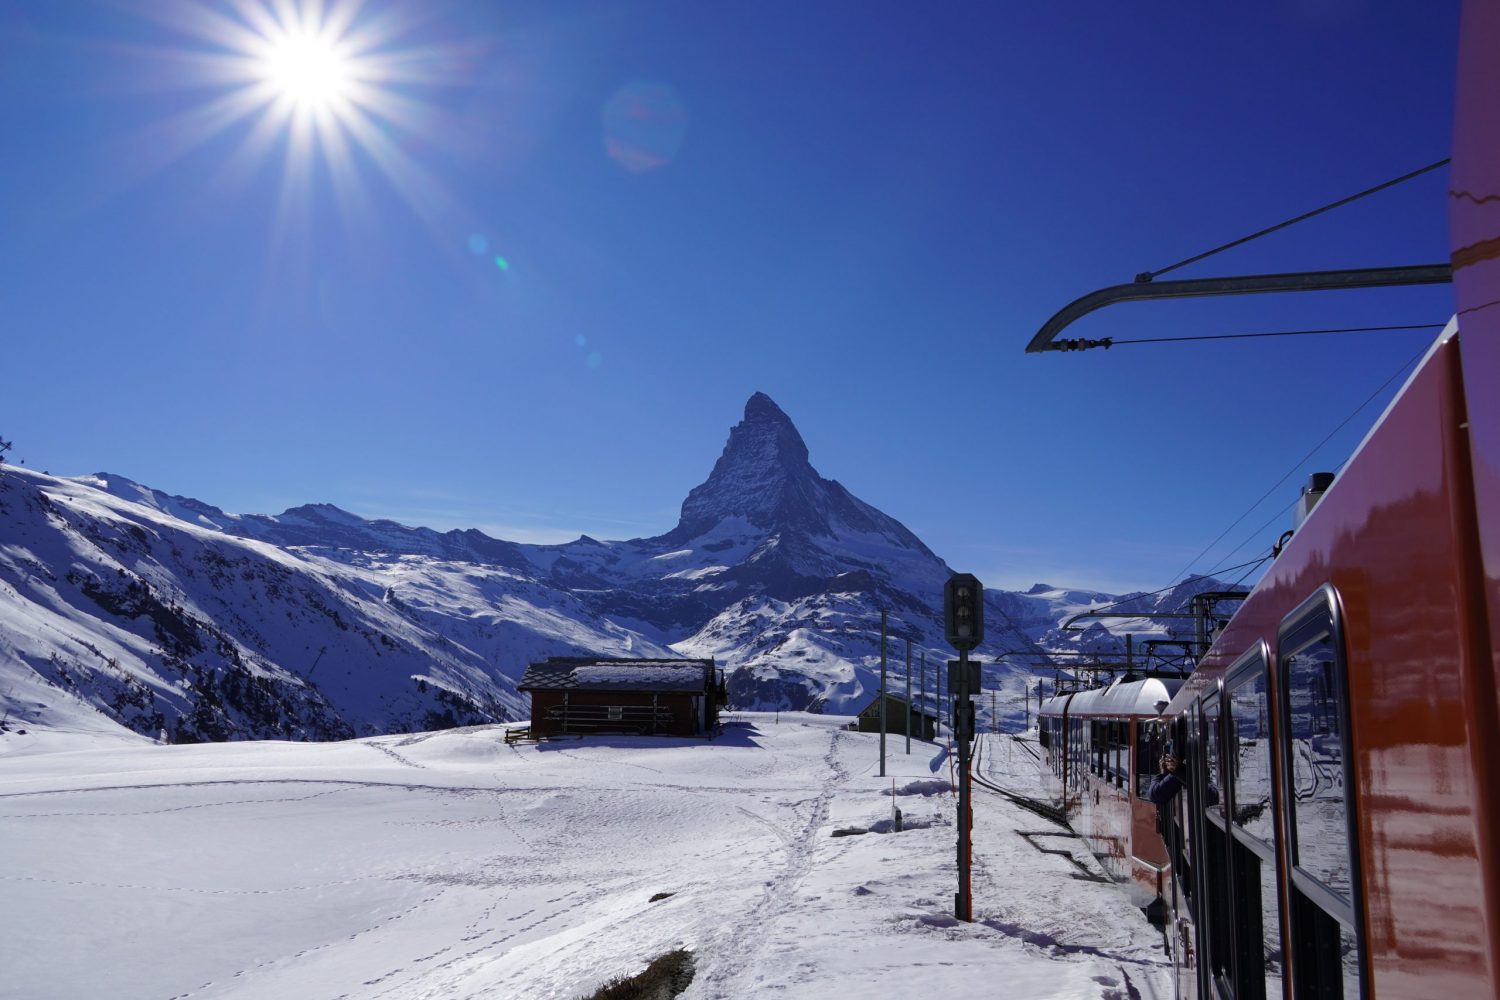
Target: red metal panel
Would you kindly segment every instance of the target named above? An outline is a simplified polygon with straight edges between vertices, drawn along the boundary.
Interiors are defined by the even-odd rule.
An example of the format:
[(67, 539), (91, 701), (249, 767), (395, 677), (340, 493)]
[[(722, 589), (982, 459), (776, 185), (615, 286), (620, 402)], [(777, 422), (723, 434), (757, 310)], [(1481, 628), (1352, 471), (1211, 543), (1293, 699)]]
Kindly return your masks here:
[(1460, 37), (1458, 96), (1450, 187), (1450, 240), (1464, 362), (1471, 446), (1488, 611), (1488, 635), (1493, 663), (1500, 663), (1500, 2), (1465, 2)]
[(1473, 752), (1493, 725), (1493, 705), (1475, 704), (1470, 687), (1474, 674), (1489, 668), (1469, 639), (1478, 595), (1464, 572), (1465, 550), (1474, 540), (1454, 511), (1469, 497), (1467, 443), (1461, 427), (1463, 398), (1458, 342), (1452, 339), (1436, 350), (1234, 619), (1172, 709), (1206, 690), (1239, 654), (1263, 637), (1274, 647), (1279, 621), (1326, 581), (1338, 588), (1344, 604), (1368, 950), (1375, 997), (1500, 996), (1491, 942), (1496, 890), (1486, 885), (1491, 864), (1487, 815), (1495, 793)]
[(1495, 678), (1500, 669), (1500, 4), (1492, 0), (1465, 0), (1461, 26), (1453, 162), (1450, 184), (1450, 236), (1463, 363), (1464, 396), (1473, 487), (1473, 507), (1455, 509), (1455, 519), (1473, 532), (1471, 573), (1476, 594), (1469, 634), (1479, 647), (1465, 679), (1466, 695), (1476, 705), (1490, 709), (1469, 749), (1481, 787), (1488, 791), (1480, 818), (1480, 840), (1489, 895), (1489, 948), (1491, 968), (1500, 963), (1500, 759), (1500, 701)]

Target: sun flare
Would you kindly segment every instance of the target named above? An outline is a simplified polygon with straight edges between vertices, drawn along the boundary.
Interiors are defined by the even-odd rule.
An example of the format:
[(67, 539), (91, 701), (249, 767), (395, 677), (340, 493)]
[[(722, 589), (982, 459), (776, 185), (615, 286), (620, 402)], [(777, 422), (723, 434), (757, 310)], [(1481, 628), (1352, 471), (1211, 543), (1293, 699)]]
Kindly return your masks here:
[(434, 34), (421, 5), (392, 0), (138, 0), (140, 13), (188, 37), (189, 43), (160, 51), (160, 58), (183, 67), (182, 84), (195, 89), (209, 83), (215, 92), (153, 127), (153, 142), (142, 143), (155, 170), (220, 136), (236, 136), (220, 178), (242, 182), (264, 163), (280, 162), (281, 188), (273, 224), (280, 230), (306, 215), (304, 209), (318, 193), (330, 194), (347, 221), (367, 222), (374, 194), (367, 183), (378, 176), (425, 218), (448, 202), (443, 186), (414, 152), (446, 147), (462, 136), (437, 99), (441, 91), (470, 85), (471, 48)]
[(349, 99), (354, 84), (355, 62), (335, 41), (321, 35), (303, 32), (290, 32), (269, 42), (260, 63), (263, 78), (276, 92), (278, 96), (298, 108), (313, 111), (333, 107)]

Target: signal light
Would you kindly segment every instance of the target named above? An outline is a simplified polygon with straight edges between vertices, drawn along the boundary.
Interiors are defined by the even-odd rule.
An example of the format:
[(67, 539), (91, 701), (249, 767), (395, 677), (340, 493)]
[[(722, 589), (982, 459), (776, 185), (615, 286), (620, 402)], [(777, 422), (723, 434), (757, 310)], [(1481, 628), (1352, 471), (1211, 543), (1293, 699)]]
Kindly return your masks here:
[(972, 574), (955, 574), (946, 582), (944, 591), (945, 627), (947, 641), (955, 648), (964, 651), (975, 648), (983, 640), (983, 586)]

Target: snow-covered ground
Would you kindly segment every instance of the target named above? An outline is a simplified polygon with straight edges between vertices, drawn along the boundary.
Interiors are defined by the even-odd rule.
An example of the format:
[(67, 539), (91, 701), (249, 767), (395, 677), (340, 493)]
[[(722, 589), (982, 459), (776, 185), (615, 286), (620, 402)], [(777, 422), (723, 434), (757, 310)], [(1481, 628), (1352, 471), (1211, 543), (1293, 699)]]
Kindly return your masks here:
[[(953, 920), (955, 806), (947, 757), (931, 744), (889, 739), (888, 778), (877, 777), (877, 736), (846, 731), (847, 717), (742, 714), (714, 741), (613, 737), (508, 747), (499, 726), (321, 744), (269, 742), (160, 747), (132, 737), (43, 735), (23, 743), (0, 736), (0, 995), (30, 998), (415, 997), (575, 998), (677, 946), (694, 951), (698, 970), (689, 998), (983, 995), (1123, 1000), (1171, 995), (1160, 937), (1118, 889), (1078, 877), (1080, 868), (1018, 834), (1061, 831), (995, 795), (976, 789), (974, 924)], [(1017, 791), (1035, 791), (1035, 762), (1011, 737), (989, 736), (982, 765), (993, 780)], [(906, 832), (833, 837), (835, 829), (884, 827), (891, 815), (893, 781)], [(1078, 841), (1050, 835), (1034, 841), (1071, 850), (1092, 872), (1099, 870)]]

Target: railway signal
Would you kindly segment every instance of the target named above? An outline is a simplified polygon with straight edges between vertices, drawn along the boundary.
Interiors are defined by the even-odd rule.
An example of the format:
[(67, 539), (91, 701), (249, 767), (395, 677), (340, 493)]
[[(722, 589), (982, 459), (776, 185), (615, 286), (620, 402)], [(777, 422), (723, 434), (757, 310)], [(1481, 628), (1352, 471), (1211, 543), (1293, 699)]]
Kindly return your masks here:
[(949, 644), (962, 653), (972, 650), (983, 640), (983, 587), (973, 574), (955, 574), (945, 583), (944, 598), (946, 638)]
[(958, 650), (960, 659), (948, 663), (948, 687), (953, 698), (952, 731), (957, 744), (959, 780), (959, 796), (957, 844), (958, 889), (955, 895), (955, 918), (972, 923), (971, 862), (972, 855), (971, 756), (971, 743), (975, 736), (975, 704), (970, 698), (980, 692), (979, 664), (969, 662), (968, 655), (983, 639), (983, 585), (971, 574), (955, 574), (945, 583), (944, 594), (945, 629), (947, 641)]

